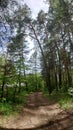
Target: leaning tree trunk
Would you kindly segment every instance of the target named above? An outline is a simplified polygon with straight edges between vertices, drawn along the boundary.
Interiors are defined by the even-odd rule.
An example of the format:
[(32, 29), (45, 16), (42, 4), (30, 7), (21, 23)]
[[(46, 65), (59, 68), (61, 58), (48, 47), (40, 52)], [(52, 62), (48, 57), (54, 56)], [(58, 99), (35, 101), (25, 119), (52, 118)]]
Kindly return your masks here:
[(51, 86), (50, 73), (49, 67), (48, 67), (46, 58), (44, 54), (43, 49), (40, 42), (38, 38), (35, 30), (32, 24), (30, 24), (30, 28), (32, 28), (35, 38), (41, 51), (41, 53), (42, 55), (45, 68), (46, 76), (46, 85), (48, 89), (49, 93), (50, 95), (52, 91), (51, 89)]

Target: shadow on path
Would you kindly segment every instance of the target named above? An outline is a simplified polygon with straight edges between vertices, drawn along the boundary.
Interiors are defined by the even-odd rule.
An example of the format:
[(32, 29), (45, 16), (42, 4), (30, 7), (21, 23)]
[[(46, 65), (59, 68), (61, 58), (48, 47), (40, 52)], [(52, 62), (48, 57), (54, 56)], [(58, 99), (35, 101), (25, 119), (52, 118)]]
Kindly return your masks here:
[[(67, 116), (63, 118), (49, 121), (45, 124), (37, 127), (35, 128), (27, 128), (21, 129), (15, 128), (17, 129), (11, 128), (4, 128), (0, 127), (0, 130), (73, 130), (73, 112), (72, 114), (67, 112)], [(57, 116), (59, 116), (58, 114)], [(61, 112), (61, 114), (62, 114), (62, 113)]]
[(41, 106), (46, 106), (51, 105), (56, 103), (54, 100), (50, 101), (47, 97), (46, 98), (42, 92), (37, 92), (30, 94), (27, 98), (27, 103), (26, 107), (30, 108), (28, 107), (30, 107), (31, 110), (32, 108), (35, 109), (36, 109)]
[[(20, 117), (19, 118), (19, 123), (18, 121), (16, 118), (13, 124), (13, 127), (14, 127), (14, 123), (17, 122), (17, 126), (18, 128), (7, 128), (0, 127), (0, 130), (73, 130), (73, 113), (67, 112), (69, 111), (64, 111), (59, 108), (60, 107), (56, 105), (52, 105), (55, 103), (53, 102), (48, 101), (48, 98), (44, 98), (46, 97), (40, 92), (38, 95), (38, 93), (30, 94), (30, 95), (27, 99), (27, 107), (25, 108), (24, 109)], [(20, 122), (24, 121), (23, 122), (22, 126), (23, 125), (24, 127), (25, 120), (28, 117), (33, 118), (32, 125), (35, 121), (36, 116), (37, 118), (38, 116), (39, 122), (41, 118), (45, 118), (47, 119), (45, 123), (43, 122), (45, 121), (44, 119), (41, 125), (39, 124), (37, 127), (37, 123), (31, 128), (23, 128), (25, 127), (19, 129), (19, 125)], [(28, 127), (30, 127), (30, 124), (27, 124)], [(29, 119), (25, 121), (27, 121), (30, 119), (28, 118)], [(50, 118), (51, 117), (53, 118)]]

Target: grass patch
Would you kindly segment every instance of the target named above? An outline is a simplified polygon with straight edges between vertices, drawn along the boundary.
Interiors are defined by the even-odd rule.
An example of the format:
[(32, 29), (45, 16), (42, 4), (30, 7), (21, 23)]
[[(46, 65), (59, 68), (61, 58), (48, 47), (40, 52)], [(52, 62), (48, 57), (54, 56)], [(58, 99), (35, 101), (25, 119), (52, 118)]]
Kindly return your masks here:
[(15, 98), (13, 98), (13, 94), (11, 97), (11, 94), (9, 98), (8, 96), (8, 100), (4, 100), (6, 99), (4, 97), (2, 101), (1, 99), (0, 106), (0, 115), (10, 115), (20, 113), (25, 105), (26, 105), (26, 96), (29, 94), (25, 91), (24, 91), (20, 93), (15, 96)]
[(13, 112), (13, 106), (10, 104), (6, 102), (4, 103), (0, 103), (0, 115), (8, 115)]
[(67, 110), (73, 110), (73, 97), (71, 97), (68, 95), (67, 94), (65, 98), (65, 96), (59, 100), (59, 103), (61, 107)]
[(48, 93), (44, 93), (46, 94), (44, 95), (48, 97), (50, 101), (54, 101), (60, 105), (61, 107), (62, 108), (66, 110), (73, 110), (73, 97), (70, 96), (70, 94), (69, 96), (67, 92), (63, 92), (59, 91), (60, 92), (53, 92), (50, 96)]

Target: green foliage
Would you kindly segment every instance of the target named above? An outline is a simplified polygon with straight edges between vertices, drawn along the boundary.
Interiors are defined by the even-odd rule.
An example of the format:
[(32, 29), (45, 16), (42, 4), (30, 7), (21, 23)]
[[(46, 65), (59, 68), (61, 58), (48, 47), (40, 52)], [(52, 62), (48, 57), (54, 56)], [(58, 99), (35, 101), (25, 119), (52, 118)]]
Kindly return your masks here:
[(68, 90), (68, 94), (71, 96), (73, 96), (73, 88), (71, 86)]
[(9, 0), (2, 0), (4, 1), (0, 0), (0, 7), (3, 8), (7, 8), (7, 7)]
[(26, 96), (29, 94), (25, 91), (22, 91), (18, 96), (17, 94), (14, 100), (13, 95), (10, 94), (10, 96), (7, 102), (6, 98), (2, 98), (1, 102), (0, 103), (0, 113), (3, 115), (8, 115), (17, 113), (22, 112), (20, 111), (24, 108), (23, 107), (26, 103)]
[(67, 92), (57, 91), (59, 92), (53, 91), (51, 95), (50, 96), (46, 90), (45, 95), (46, 96), (47, 96), (51, 102), (53, 101), (58, 103), (60, 106), (61, 107), (64, 109), (69, 110), (73, 110), (73, 97), (70, 96), (70, 94), (69, 96)]
[(73, 99), (70, 95), (66, 94), (68, 95), (63, 94), (63, 99), (62, 97), (59, 101), (60, 106), (64, 109), (69, 110), (73, 110)]
[(42, 74), (37, 74), (37, 76), (34, 74), (30, 74), (32, 75), (27, 75), (28, 89), (29, 92), (42, 91), (40, 90), (44, 89), (44, 81), (41, 75)]
[(1, 102), (3, 103), (0, 103), (0, 112), (2, 115), (6, 115), (13, 114), (11, 113), (15, 110), (13, 110), (13, 106), (10, 104), (6, 102), (5, 103)]
[[(28, 93), (38, 91), (44, 91), (45, 95), (48, 96), (48, 91), (53, 91), (53, 92), (49, 97), (50, 100), (54, 100), (58, 102), (61, 106), (65, 108), (72, 107), (71, 105), (73, 100), (69, 95), (73, 95), (73, 89), (67, 87), (71, 85), (70, 81), (72, 80), (73, 76), (73, 65), (72, 60), (73, 56), (72, 55), (73, 51), (72, 37), (73, 31), (72, 26), (73, 22), (72, 9), (73, 5), (72, 2), (64, 0), (49, 0), (49, 9), (47, 13), (41, 10), (38, 14), (37, 20), (33, 20), (31, 17), (31, 12), (29, 8), (26, 4), (18, 7), (18, 9), (16, 5), (11, 12), (11, 14), (8, 8), (7, 11), (1, 12), (1, 24), (5, 23), (4, 24), (4, 26), (8, 26), (9, 31), (11, 28), (12, 36), (9, 37), (9, 32), (7, 35), (7, 39), (11, 39), (8, 44), (4, 43), (1, 43), (3, 52), (0, 55), (0, 91), (1, 99), (0, 108), (0, 112), (6, 114), (13, 113), (11, 112), (15, 111), (19, 112), (22, 108), (24, 104), (26, 104), (26, 97)], [(30, 42), (26, 40), (30, 39), (30, 37), (35, 40), (34, 43), (34, 47), (37, 47), (37, 50), (39, 50), (38, 45), (40, 48), (42, 57), (41, 58), (41, 65), (43, 78), (38, 72), (38, 67), (37, 63), (39, 60), (39, 58), (36, 51), (35, 50), (34, 56), (31, 60), (35, 59), (35, 70), (31, 68), (34, 72), (28, 76), (25, 72), (29, 70), (28, 66), (31, 66), (31, 63), (27, 63), (28, 61), (27, 55), (29, 51), (27, 44)], [(10, 1), (11, 5), (9, 4), (9, 0), (3, 0), (5, 1), (0, 0), (0, 9), (5, 8), (7, 8), (8, 4), (11, 8), (12, 7), (16, 4), (14, 4)], [(3, 29), (1, 39), (4, 39), (2, 35), (5, 35), (5, 29)], [(25, 86), (21, 86), (22, 83)], [(61, 91), (56, 91), (58, 89)], [(27, 90), (28, 92), (24, 91)], [(7, 29), (6, 32), (8, 32)], [(3, 40), (0, 41), (3, 42)], [(14, 36), (13, 34), (14, 31)], [(46, 88), (51, 88), (49, 89)], [(19, 92), (20, 89), (20, 94)], [(67, 92), (68, 89), (68, 94)]]

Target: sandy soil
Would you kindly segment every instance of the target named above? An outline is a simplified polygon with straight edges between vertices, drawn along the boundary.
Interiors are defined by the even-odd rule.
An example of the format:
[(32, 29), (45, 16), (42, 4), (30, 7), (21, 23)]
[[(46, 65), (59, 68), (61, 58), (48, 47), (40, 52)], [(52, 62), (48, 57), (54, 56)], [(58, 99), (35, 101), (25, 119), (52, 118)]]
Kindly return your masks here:
[(45, 97), (42, 93), (43, 92), (37, 92), (33, 94), (30, 94), (28, 98), (27, 99), (27, 103), (26, 107), (24, 107), (23, 111), (18, 115), (14, 117), (15, 116), (9, 116), (11, 117), (4, 118), (0, 116), (1, 117), (0, 120), (0, 130), (73, 130), (73, 114), (69, 112), (62, 110), (58, 104), (53, 101), (52, 102), (48, 100), (49, 99)]

